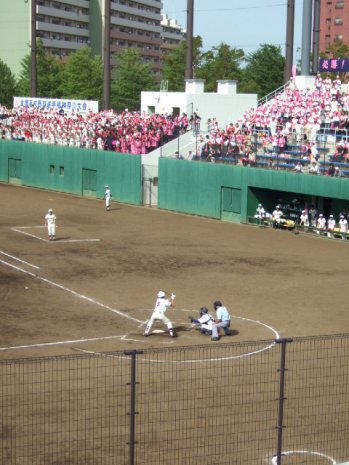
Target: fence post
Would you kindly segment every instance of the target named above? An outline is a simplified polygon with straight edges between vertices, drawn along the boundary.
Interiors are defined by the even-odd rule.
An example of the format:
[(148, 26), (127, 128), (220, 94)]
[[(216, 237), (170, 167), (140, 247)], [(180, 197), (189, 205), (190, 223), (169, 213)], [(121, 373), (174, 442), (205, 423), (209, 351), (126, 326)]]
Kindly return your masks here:
[(135, 388), (137, 383), (136, 380), (136, 354), (143, 354), (143, 351), (135, 350), (125, 351), (124, 354), (131, 356), (131, 362), (130, 381), (129, 386), (130, 384), (130, 411), (126, 414), (130, 416), (130, 427), (129, 442), (127, 443), (129, 446), (129, 465), (134, 465), (135, 451), (135, 443), (136, 445), (135, 436), (135, 417), (138, 413), (135, 409), (136, 397)]
[(278, 431), (277, 442), (277, 455), (276, 453), (277, 460), (276, 464), (281, 465), (282, 449), (282, 435), (284, 426), (283, 425), (283, 413), (285, 397), (284, 395), (285, 377), (285, 372), (287, 369), (285, 368), (286, 356), (286, 347), (287, 343), (293, 342), (293, 339), (281, 338), (283, 339), (277, 339), (274, 341), (278, 344), (281, 344), (281, 353), (280, 368), (278, 371), (280, 372), (279, 393), (278, 403), (279, 407), (278, 412), (278, 422), (277, 427)]

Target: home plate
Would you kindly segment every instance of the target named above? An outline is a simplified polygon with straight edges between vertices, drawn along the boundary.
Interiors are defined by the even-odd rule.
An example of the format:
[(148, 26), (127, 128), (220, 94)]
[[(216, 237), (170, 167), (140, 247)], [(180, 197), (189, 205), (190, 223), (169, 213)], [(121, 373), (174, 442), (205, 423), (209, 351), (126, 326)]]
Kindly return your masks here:
[(151, 332), (154, 334), (164, 334), (166, 331), (160, 329), (156, 329)]

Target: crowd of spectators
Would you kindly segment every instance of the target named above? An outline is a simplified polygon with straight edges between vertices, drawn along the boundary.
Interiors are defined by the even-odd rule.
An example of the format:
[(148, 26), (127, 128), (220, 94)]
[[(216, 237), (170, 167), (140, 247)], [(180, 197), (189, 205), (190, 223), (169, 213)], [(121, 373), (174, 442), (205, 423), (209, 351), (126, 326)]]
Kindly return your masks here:
[(23, 141), (71, 147), (87, 148), (137, 154), (147, 154), (182, 133), (186, 132), (190, 124), (190, 120), (186, 114), (179, 116), (154, 114), (148, 115), (126, 110), (120, 113), (108, 111), (81, 113), (74, 111), (67, 113), (60, 109), (29, 107), (21, 107), (10, 110), (0, 105), (0, 133), (2, 139)]
[[(251, 166), (255, 165), (257, 141), (265, 153), (275, 153), (282, 157), (287, 150), (291, 139), (297, 141), (303, 151), (309, 154), (308, 161), (313, 162), (312, 152), (321, 131), (335, 131), (346, 135), (349, 128), (349, 94), (342, 91), (342, 84), (339, 75), (332, 79), (329, 74), (323, 79), (319, 73), (315, 79), (313, 89), (298, 89), (295, 79), (291, 78), (283, 90), (272, 99), (244, 113), (242, 117), (235, 122), (221, 128), (216, 118), (209, 119), (206, 135), (200, 129), (200, 117), (195, 114), (189, 118), (185, 113), (180, 116), (164, 114), (143, 114), (126, 110), (118, 114), (111, 110), (94, 113), (65, 112), (58, 108), (19, 107), (11, 110), (0, 106), (0, 133), (2, 139), (20, 140), (46, 144), (114, 151), (126, 153), (145, 154), (192, 128), (199, 142), (197, 156), (205, 160), (214, 161), (220, 157), (238, 156), (241, 164)], [(334, 155), (335, 161), (347, 161), (348, 149), (346, 137), (338, 142)]]
[[(271, 100), (248, 111), (237, 121), (220, 129), (217, 121), (213, 119), (208, 120), (208, 134), (201, 145), (199, 156), (203, 159), (214, 161), (218, 157), (226, 157), (243, 154), (239, 161), (244, 165), (251, 156), (251, 151), (256, 151), (257, 142), (262, 146), (264, 153), (272, 153), (283, 156), (289, 147), (289, 140), (295, 141), (299, 146), (301, 150), (309, 154), (308, 160), (311, 161), (311, 151), (321, 133), (341, 135), (343, 140), (338, 142), (334, 155), (338, 161), (346, 161), (348, 152), (346, 137), (349, 127), (349, 93), (341, 91), (342, 83), (338, 75), (332, 80), (329, 75), (323, 79), (319, 73), (315, 79), (314, 89), (298, 89), (292, 77), (281, 93), (280, 93)], [(253, 167), (253, 153), (251, 165)]]

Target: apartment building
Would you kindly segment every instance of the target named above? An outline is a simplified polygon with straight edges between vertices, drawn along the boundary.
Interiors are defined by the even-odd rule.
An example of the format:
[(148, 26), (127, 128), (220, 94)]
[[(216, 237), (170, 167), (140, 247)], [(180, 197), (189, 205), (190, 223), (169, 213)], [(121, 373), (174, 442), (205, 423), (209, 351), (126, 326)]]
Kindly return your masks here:
[(321, 0), (320, 15), (320, 33), (319, 44), (320, 52), (325, 50), (329, 45), (338, 40), (349, 46), (349, 0)]
[[(0, 22), (0, 58), (7, 63), (14, 73), (18, 74), (21, 68), (21, 61), (26, 54), (30, 53), (31, 33), (31, 2), (36, 1), (36, 36), (42, 39), (45, 49), (51, 54), (63, 60), (73, 52), (85, 45), (90, 46), (93, 53), (102, 55), (104, 44), (104, 26), (106, 19), (105, 10), (106, 0), (6, 0), (7, 4), (1, 15)], [(176, 44), (186, 36), (177, 24), (171, 21), (163, 22), (162, 7), (162, 0), (110, 0), (110, 51), (112, 55), (124, 48), (137, 48), (141, 55), (143, 62), (150, 64), (155, 74), (160, 72), (163, 49)]]
[(162, 48), (164, 51), (176, 47), (186, 36), (186, 32), (178, 23), (175, 19), (170, 19), (167, 15), (163, 15), (161, 23), (162, 31)]

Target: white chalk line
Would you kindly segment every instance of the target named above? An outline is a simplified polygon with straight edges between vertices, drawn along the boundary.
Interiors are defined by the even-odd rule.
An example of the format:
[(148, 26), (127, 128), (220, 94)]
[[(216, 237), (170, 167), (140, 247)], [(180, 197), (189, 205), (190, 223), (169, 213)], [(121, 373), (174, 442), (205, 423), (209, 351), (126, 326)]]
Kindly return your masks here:
[(11, 230), (36, 239), (49, 243), (65, 243), (86, 242), (98, 242), (101, 240), (99, 239), (92, 238), (82, 239), (57, 239), (54, 241), (50, 241), (34, 234), (29, 233), (21, 230), (24, 229), (41, 228), (45, 228), (45, 226), (26, 226), (24, 227), (19, 227), (15, 228), (15, 227), (11, 228)]
[(14, 231), (30, 237), (32, 237), (45, 242), (49, 242), (48, 240), (40, 237), (36, 235), (28, 233), (29, 232), (22, 231), (16, 228), (10, 228)]
[[(274, 340), (272, 343), (258, 350), (233, 356), (211, 358), (199, 359), (178, 360), (158, 359), (146, 359), (143, 357), (139, 356), (137, 360), (149, 363), (201, 363), (222, 361), (238, 359), (258, 354), (271, 349), (277, 344)], [(273, 332), (276, 340), (280, 338), (279, 333), (273, 328), (271, 326), (261, 322), (260, 321), (238, 316), (233, 316), (233, 320), (235, 319), (239, 319), (259, 324), (265, 327)], [(103, 356), (119, 358), (124, 358), (123, 356), (117, 355), (111, 353), (105, 352), (90, 351), (83, 349), (74, 349), (88, 354)], [(186, 308), (185, 311), (189, 311)], [(195, 349), (195, 346), (192, 347)]]
[[(71, 289), (28, 271), (25, 270), (17, 266), (0, 259), (0, 263), (10, 267), (39, 280), (40, 280), (60, 289), (70, 293), (82, 299), (108, 310), (118, 315), (139, 323), (138, 327), (144, 325), (144, 321), (135, 318), (109, 306), (89, 297), (79, 293)], [(207, 359), (176, 361), (172, 361), (172, 363), (196, 363), (210, 361), (220, 361), (233, 359), (237, 359), (258, 354), (274, 347), (275, 341), (262, 349), (234, 356), (222, 357)], [(256, 323), (263, 326), (274, 333), (275, 340), (280, 338), (279, 333), (273, 328), (271, 326), (259, 321), (243, 317), (235, 316), (233, 318)], [(166, 360), (146, 360), (148, 361), (168, 363)], [(6, 351), (6, 348), (1, 349)], [(63, 341), (58, 344), (64, 343)], [(187, 309), (183, 310), (187, 312)], [(97, 351), (95, 354), (99, 354)]]
[(140, 342), (140, 341), (132, 339), (128, 339), (126, 335), (121, 335), (119, 336), (110, 336), (90, 338), (86, 338), (70, 340), (50, 342), (31, 344), (22, 345), (5, 347), (0, 347), (0, 351), (31, 348), (38, 348), (42, 347), (55, 346), (69, 344), (85, 342), (91, 342), (103, 340), (118, 339)]
[(5, 255), (5, 256), (13, 259), (17, 261), (27, 265), (36, 269), (40, 269), (41, 268), (37, 266), (23, 260), (19, 258), (12, 255), (8, 254), (3, 251), (0, 250), (0, 254)]
[[(301, 450), (297, 450), (293, 451), (288, 451), (282, 452), (281, 456), (300, 455), (312, 455), (320, 457), (325, 459), (329, 461), (332, 465), (336, 465), (337, 463), (335, 459), (323, 453), (313, 451)], [(272, 457), (272, 463), (273, 465), (277, 465), (277, 456)]]
[(79, 293), (73, 290), (55, 282), (33, 273), (25, 270), (17, 266), (0, 259), (0, 263), (1, 263), (14, 269), (53, 286), (70, 293), (79, 298), (87, 301), (110, 311), (118, 315), (141, 324), (143, 324), (143, 321), (126, 314), (120, 311), (98, 301), (94, 299)]

